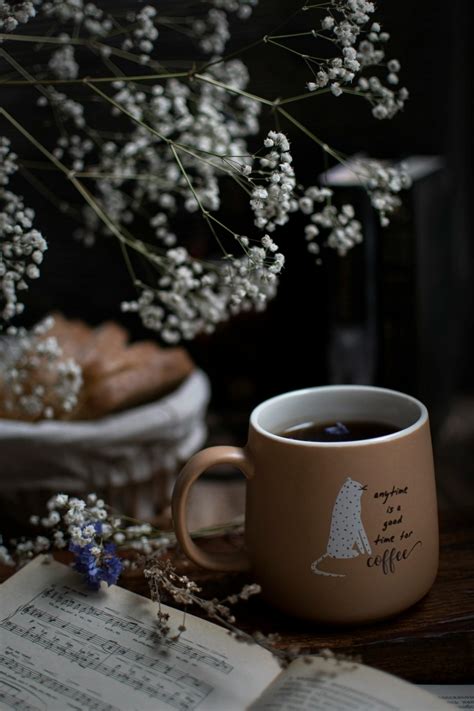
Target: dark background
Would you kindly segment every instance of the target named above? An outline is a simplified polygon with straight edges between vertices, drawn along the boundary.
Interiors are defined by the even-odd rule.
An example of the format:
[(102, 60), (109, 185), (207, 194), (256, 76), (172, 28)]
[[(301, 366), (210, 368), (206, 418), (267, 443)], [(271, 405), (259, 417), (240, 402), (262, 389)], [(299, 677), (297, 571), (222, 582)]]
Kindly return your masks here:
[[(441, 429), (460, 393), (464, 399), (474, 388), (472, 368), (473, 347), (472, 144), (472, 87), (473, 49), (469, 42), (472, 30), (467, 1), (457, 0), (449, 4), (424, 0), (396, 0), (380, 3), (379, 18), (392, 37), (388, 54), (402, 63), (401, 81), (412, 94), (404, 112), (391, 121), (373, 120), (368, 105), (353, 97), (322, 97), (291, 105), (292, 112), (320, 137), (349, 155), (363, 150), (372, 157), (400, 159), (412, 155), (441, 156), (443, 169), (414, 186), (401, 212), (387, 232), (379, 232), (369, 209), (358, 194), (350, 196), (360, 203), (369, 239), (343, 260), (326, 253), (321, 266), (315, 266), (306, 251), (302, 233), (304, 222), (297, 216), (276, 235), (288, 261), (278, 296), (265, 314), (241, 316), (220, 327), (216, 334), (186, 344), (198, 364), (207, 371), (212, 383), (211, 431), (216, 441), (231, 434), (241, 441), (249, 410), (262, 398), (288, 390), (338, 380), (372, 383), (402, 389), (424, 398), (432, 410), (435, 432)], [(88, 252), (71, 238), (75, 225), (22, 183), (22, 190), (36, 209), (38, 224), (51, 243), (39, 282), (28, 293), (25, 321), (35, 321), (47, 312), (56, 309), (96, 324), (108, 318), (123, 321), (136, 339), (154, 335), (144, 331), (135, 317), (121, 315), (119, 301), (134, 296), (116, 241), (104, 239)], [(270, 46), (257, 46), (243, 56), (252, 78), (249, 90), (269, 98), (299, 94), (309, 77), (301, 60)], [(249, 22), (236, 24), (230, 51), (270, 31), (295, 8), (295, 2), (261, 0)], [(307, 183), (314, 183), (324, 167), (320, 151), (289, 126), (280, 124), (291, 138), (297, 173)], [(355, 360), (364, 361), (364, 347), (369, 348), (370, 369), (340, 368), (340, 351), (331, 347), (339, 328), (363, 329)], [(239, 220), (245, 206), (241, 195), (228, 190), (226, 221)], [(20, 113), (23, 101), (16, 90), (2, 90), (3, 105)], [(0, 130), (10, 136), (18, 153), (30, 150), (3, 124)], [(264, 129), (275, 127), (274, 114), (263, 111), (262, 122)], [(364, 274), (371, 268), (374, 290), (367, 295)], [(305, 17), (297, 20), (291, 31), (308, 25)], [(54, 191), (58, 180), (52, 175), (45, 178)], [(191, 221), (189, 231), (202, 229)]]

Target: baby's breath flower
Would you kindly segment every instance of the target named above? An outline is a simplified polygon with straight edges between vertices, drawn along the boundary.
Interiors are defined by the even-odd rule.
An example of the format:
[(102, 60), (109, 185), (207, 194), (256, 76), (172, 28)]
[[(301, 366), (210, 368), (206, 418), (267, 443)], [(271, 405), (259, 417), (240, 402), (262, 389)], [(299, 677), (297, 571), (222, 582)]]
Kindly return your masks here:
[[(332, 14), (324, 17), (321, 22), (321, 32), (312, 31), (316, 38), (323, 37), (332, 41), (333, 45), (341, 48), (341, 55), (328, 59), (322, 59), (313, 64), (313, 77), (306, 85), (309, 92), (329, 86), (331, 93), (338, 98), (344, 91), (344, 85), (352, 84), (357, 75), (357, 91), (369, 101), (372, 107), (372, 115), (379, 119), (389, 119), (402, 109), (408, 95), (405, 88), (394, 91), (399, 83), (398, 74), (401, 68), (399, 61), (393, 58), (386, 63), (385, 54), (385, 45), (389, 38), (389, 34), (381, 31), (380, 23), (371, 22), (371, 16), (375, 10), (375, 4), (364, 0), (331, 0)], [(370, 67), (380, 68), (385, 65), (387, 69), (386, 81), (389, 86), (384, 86), (380, 77), (375, 75), (367, 77), (360, 74)]]
[(174, 343), (181, 338), (190, 339), (200, 332), (212, 332), (218, 323), (227, 319), (230, 313), (235, 314), (252, 308), (261, 309), (274, 294), (276, 287), (276, 277), (283, 267), (285, 257), (275, 251), (277, 247), (269, 237), (262, 246), (249, 248), (245, 257), (238, 259), (230, 255), (227, 262), (212, 269), (205, 270), (193, 260), (184, 248), (167, 250), (166, 277), (160, 279), (156, 290), (144, 289), (137, 301), (123, 304), (124, 311), (137, 311), (146, 327), (160, 332), (167, 342)]
[(212, 0), (212, 4), (216, 7), (224, 10), (229, 13), (234, 13), (241, 19), (249, 19), (253, 9), (257, 4), (259, 0)]
[(250, 204), (255, 216), (255, 224), (258, 228), (273, 231), (279, 226), (283, 225), (288, 221), (290, 212), (295, 210), (297, 205), (293, 197), (293, 193), (295, 186), (295, 180), (289, 142), (285, 135), (271, 130), (264, 141), (264, 147), (271, 150), (258, 159), (262, 171), (266, 176), (264, 184), (255, 186), (251, 196)]
[(17, 170), (16, 155), (10, 150), (10, 143), (8, 139), (0, 137), (0, 318), (6, 321), (23, 312), (23, 305), (19, 298), (19, 292), (28, 288), (28, 280), (38, 279), (40, 272), (38, 267), (43, 259), (43, 255), (47, 248), (47, 244), (40, 232), (33, 227), (34, 211), (25, 207), (22, 197), (15, 194), (7, 189), (11, 177)]
[(53, 536), (53, 544), (55, 548), (61, 549), (65, 548), (67, 544), (64, 537), (64, 533), (63, 532), (58, 530), (59, 531), (54, 531)]
[(3, 545), (3, 539), (0, 534), (0, 564), (5, 565), (11, 567), (15, 565), (15, 563), (8, 550), (6, 546)]
[[(77, 173), (87, 175), (91, 198), (82, 210), (83, 224), (73, 235), (88, 246), (111, 231), (132, 247), (137, 263), (137, 298), (122, 305), (123, 311), (138, 312), (144, 324), (159, 333), (165, 342), (175, 343), (215, 329), (217, 324), (247, 309), (262, 310), (275, 294), (285, 257), (270, 236), (298, 209), (311, 219), (304, 232), (310, 253), (317, 255), (323, 243), (335, 247), (341, 255), (361, 238), (358, 220), (328, 203), (318, 213), (314, 206), (326, 199), (322, 193), (316, 198), (297, 185), (288, 138), (279, 131), (270, 131), (256, 155), (249, 153), (248, 139), (259, 132), (260, 102), (247, 93), (249, 74), (241, 59), (208, 62), (202, 76), (172, 77), (144, 84), (120, 76), (108, 85), (97, 86), (93, 101), (82, 101), (84, 86), (78, 92), (79, 100), (51, 85), (43, 84), (36, 104), (52, 113), (62, 127), (51, 153), (75, 178)], [(400, 62), (386, 57), (387, 32), (373, 19), (374, 3), (367, 0), (329, 0), (309, 32), (315, 42), (327, 42), (326, 59), (312, 59), (307, 91), (357, 94), (369, 101), (374, 118), (390, 119), (403, 107), (409, 92), (399, 85)], [(98, 60), (120, 62), (121, 57), (156, 66), (156, 53), (166, 29), (153, 2), (129, 10), (119, 33), (112, 12), (89, 0), (38, 0), (14, 3), (0, 1), (0, 23), (7, 32), (33, 17), (35, 7), (45, 22), (53, 25), (59, 43), (42, 49), (48, 53), (46, 75), (68, 80), (89, 75), (80, 66), (82, 55), (71, 32), (76, 31), (95, 48)], [(16, 158), (5, 141), (0, 143), (0, 309), (5, 320), (22, 312), (21, 291), (39, 277), (46, 243), (32, 225), (33, 215), (9, 189), (10, 176), (16, 169)], [(230, 14), (246, 20), (258, 0), (208, 0), (198, 17), (180, 16), (179, 24), (195, 46), (212, 60), (222, 55), (230, 35)], [(221, 185), (227, 176), (248, 192), (256, 226), (265, 235), (254, 240), (236, 233), (215, 219), (214, 213), (223, 207)], [(199, 262), (183, 247), (176, 229), (183, 212), (202, 216), (224, 250), (223, 260)], [(40, 387), (26, 393), (24, 381), (13, 368), (11, 391), (33, 418), (55, 418), (58, 404), (49, 402)], [(64, 413), (73, 412), (82, 375), (74, 362), (63, 359), (57, 365), (58, 383), (55, 397)], [(399, 202), (396, 190), (378, 185), (370, 188), (372, 201), (384, 225)], [(46, 350), (38, 356), (53, 359), (53, 344), (45, 343)], [(106, 119), (105, 127), (91, 123), (97, 113)], [(144, 226), (149, 228), (150, 238), (135, 237)], [(96, 505), (93, 520), (106, 522)], [(152, 268), (141, 270), (140, 257)]]
[(47, 504), (47, 508), (51, 511), (55, 509), (62, 509), (68, 504), (69, 498), (68, 494), (60, 493), (54, 496), (49, 500)]
[(79, 70), (79, 66), (75, 59), (74, 47), (66, 44), (64, 46), (54, 52), (51, 56), (48, 65), (51, 70), (56, 77), (62, 79), (74, 79), (78, 76)]
[(193, 30), (200, 39), (199, 45), (203, 52), (207, 54), (222, 54), (230, 35), (228, 20), (225, 12), (215, 9), (211, 9), (208, 14), (206, 20), (196, 19), (193, 24)]
[(8, 2), (5, 0), (0, 0), (0, 30), (3, 32), (12, 32), (17, 28), (19, 24), (26, 24), (29, 20), (35, 16), (36, 12), (34, 6), (35, 3), (29, 0), (21, 2)]
[[(346, 254), (348, 250), (362, 241), (361, 225), (355, 218), (355, 212), (352, 205), (346, 204), (339, 210), (330, 202), (333, 192), (328, 188), (324, 187), (310, 186), (299, 201), (304, 203), (304, 212), (311, 215), (311, 222), (305, 228), (305, 236), (309, 253), (316, 256), (318, 264), (321, 244), (334, 249), (341, 255)], [(325, 230), (323, 234), (327, 235), (325, 241), (321, 243), (315, 239), (321, 235), (321, 229)], [(324, 207), (315, 209), (317, 205), (326, 202)]]
[(147, 63), (148, 57), (155, 48), (155, 43), (159, 35), (159, 31), (155, 23), (157, 12), (156, 8), (151, 5), (146, 5), (137, 12), (131, 12), (128, 18), (132, 26), (131, 32), (127, 35), (122, 44), (122, 48), (127, 51), (138, 51), (142, 58), (143, 63)]
[[(72, 358), (64, 359), (56, 338), (46, 335), (54, 323), (54, 319), (46, 319), (28, 331), (23, 328), (10, 327), (7, 332), (8, 336), (0, 342), (1, 364), (0, 368), (3, 384), (3, 405), (13, 418), (21, 419), (25, 417), (34, 420), (44, 417), (53, 417), (57, 414), (70, 412), (76, 407), (82, 383), (82, 370)], [(52, 509), (61, 506), (51, 502)]]
[(376, 161), (372, 160), (358, 160), (354, 166), (354, 170), (365, 184), (371, 200), (372, 205), (379, 215), (380, 221), (382, 226), (388, 226), (389, 222), (389, 216), (394, 213), (401, 204), (401, 199), (398, 194), (403, 190), (409, 188), (411, 184), (411, 180), (403, 164), (397, 167), (387, 167)]

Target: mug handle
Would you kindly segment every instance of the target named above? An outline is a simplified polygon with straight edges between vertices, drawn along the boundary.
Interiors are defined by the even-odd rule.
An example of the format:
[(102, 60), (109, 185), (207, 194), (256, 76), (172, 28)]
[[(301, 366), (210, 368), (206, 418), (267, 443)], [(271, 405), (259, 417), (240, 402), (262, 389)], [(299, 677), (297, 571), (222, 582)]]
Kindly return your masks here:
[(175, 483), (172, 499), (172, 511), (176, 536), (184, 552), (193, 562), (206, 569), (218, 571), (245, 571), (250, 569), (250, 561), (246, 552), (242, 550), (230, 553), (208, 553), (200, 549), (192, 540), (187, 528), (186, 519), (186, 513), (188, 496), (191, 486), (202, 473), (212, 465), (226, 463), (236, 466), (249, 480), (254, 473), (252, 464), (244, 449), (231, 446), (214, 446), (203, 450), (194, 455), (187, 463), (181, 471)]

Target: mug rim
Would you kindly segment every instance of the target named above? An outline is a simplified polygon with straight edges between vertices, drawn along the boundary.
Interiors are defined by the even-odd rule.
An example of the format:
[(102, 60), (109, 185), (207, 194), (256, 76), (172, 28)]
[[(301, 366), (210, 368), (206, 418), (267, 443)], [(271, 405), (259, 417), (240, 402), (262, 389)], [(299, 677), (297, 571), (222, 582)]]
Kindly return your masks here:
[[(410, 395), (396, 390), (368, 385), (348, 385), (341, 384), (335, 385), (315, 386), (286, 392), (272, 397), (264, 401), (255, 407), (250, 416), (250, 425), (259, 434), (277, 442), (305, 447), (320, 448), (359, 447), (372, 446), (386, 442), (390, 442), (406, 437), (421, 428), (428, 420), (428, 411), (425, 405), (419, 400)], [(272, 433), (261, 426), (258, 421), (261, 412), (267, 407), (278, 401), (282, 401), (290, 397), (318, 391), (343, 391), (369, 392), (378, 392), (392, 395), (414, 404), (419, 408), (420, 414), (416, 421), (411, 425), (391, 434), (360, 440), (336, 442), (329, 442), (298, 440)]]

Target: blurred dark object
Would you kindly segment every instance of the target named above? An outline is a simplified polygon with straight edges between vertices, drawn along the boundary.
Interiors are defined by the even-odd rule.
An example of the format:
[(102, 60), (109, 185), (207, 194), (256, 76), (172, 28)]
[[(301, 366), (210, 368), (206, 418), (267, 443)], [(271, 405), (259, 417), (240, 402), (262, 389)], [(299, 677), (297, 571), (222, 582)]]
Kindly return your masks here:
[(447, 410), (434, 447), (435, 463), (437, 477), (439, 506), (443, 509), (455, 509), (464, 506), (474, 506), (474, 395), (457, 395)]
[(329, 171), (323, 176), (326, 183), (335, 189), (340, 199), (357, 204), (363, 220), (364, 242), (361, 249), (355, 250), (342, 260), (333, 260), (334, 280), (336, 284), (336, 297), (332, 303), (332, 314), (328, 350), (329, 382), (372, 383), (414, 394), (422, 399), (430, 409), (432, 423), (436, 430), (455, 387), (456, 363), (460, 352), (468, 348), (468, 332), (455, 334), (461, 306), (456, 288), (457, 274), (452, 266), (456, 244), (451, 241), (450, 218), (452, 212), (453, 196), (449, 177), (443, 161), (437, 157), (413, 156), (404, 161), (412, 181), (410, 191), (402, 193), (403, 205), (391, 218), (390, 227), (382, 228), (358, 179), (341, 166)]

